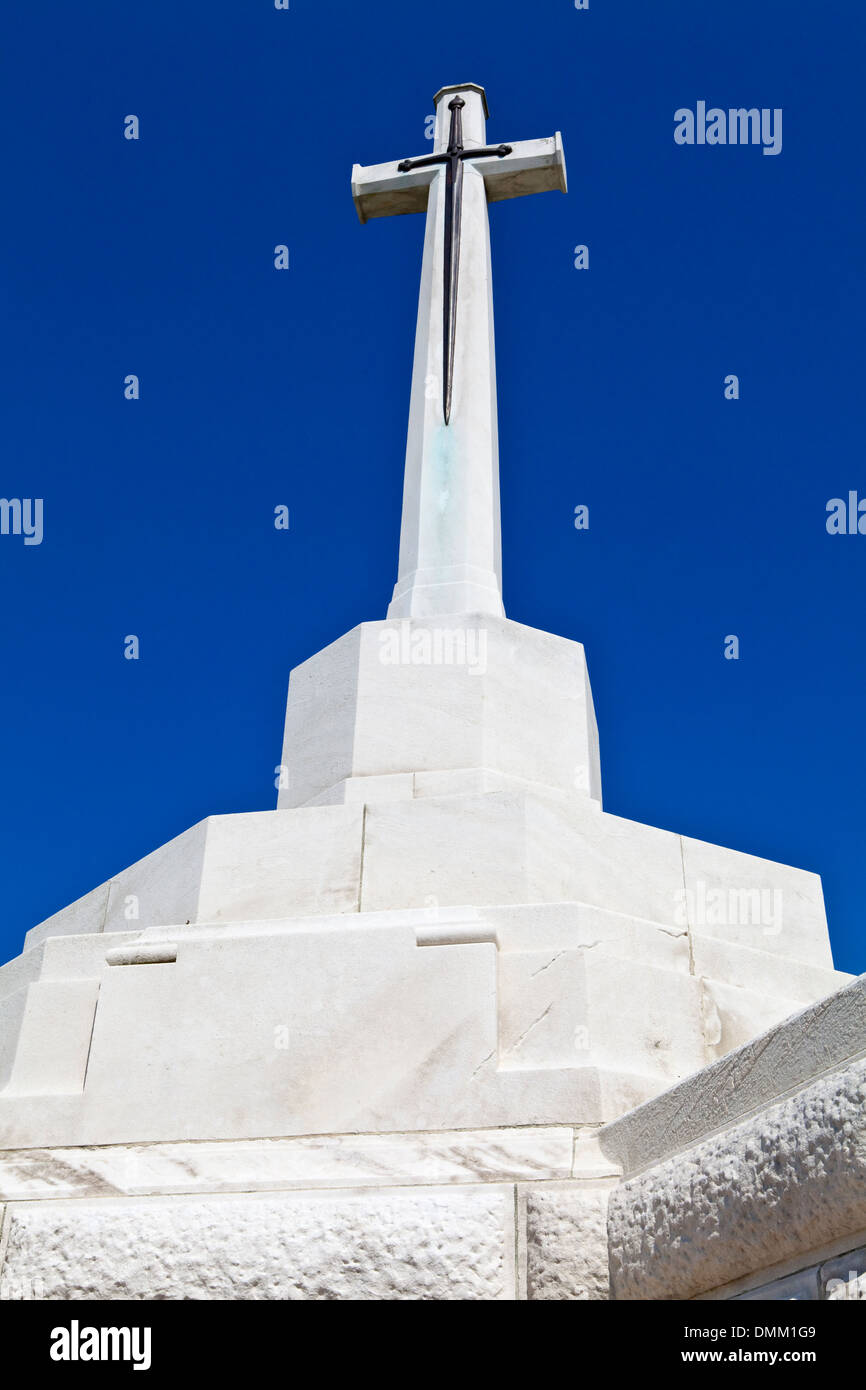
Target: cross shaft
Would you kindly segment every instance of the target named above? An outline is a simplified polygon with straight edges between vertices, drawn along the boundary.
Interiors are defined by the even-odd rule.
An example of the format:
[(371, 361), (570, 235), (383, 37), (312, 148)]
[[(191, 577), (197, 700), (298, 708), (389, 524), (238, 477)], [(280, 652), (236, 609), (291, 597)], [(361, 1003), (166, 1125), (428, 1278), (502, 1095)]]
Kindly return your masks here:
[(506, 145), (464, 148), (461, 113), (466, 101), (456, 95), (448, 104), (451, 114), (448, 149), (437, 155), (405, 160), (398, 164), (398, 170), (405, 173), (423, 167), (444, 165), (446, 170), (444, 279), (443, 298), (443, 408), (445, 423), (450, 424), (456, 333), (456, 324), (460, 255), (460, 239), (463, 185), (463, 161), (467, 159), (493, 156), (504, 157), (512, 153), (512, 146)]
[(426, 216), (408, 422), (398, 577), (388, 611), (390, 618), (427, 618), (458, 613), (502, 615), (498, 440), (491, 258), (488, 204), (541, 192), (567, 189), (561, 136), (488, 145), (485, 125), (489, 114), (483, 87), (466, 83), (442, 88), (435, 96), (435, 153), (369, 166), (352, 166), (352, 194), (360, 221), (414, 213)]

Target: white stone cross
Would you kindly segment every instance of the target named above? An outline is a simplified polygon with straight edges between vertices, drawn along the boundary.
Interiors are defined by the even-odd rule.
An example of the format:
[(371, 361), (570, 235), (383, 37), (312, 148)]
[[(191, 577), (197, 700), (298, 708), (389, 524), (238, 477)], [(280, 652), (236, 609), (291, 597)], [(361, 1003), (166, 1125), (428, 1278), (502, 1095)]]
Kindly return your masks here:
[(360, 219), (417, 212), (427, 212), (407, 442), (398, 578), (387, 616), (425, 618), (441, 614), (502, 613), (498, 445), (491, 266), (487, 203), (547, 190), (567, 190), (561, 136), (490, 147), (486, 143), (487, 104), (484, 89), (472, 83), (443, 88), (435, 97), (436, 119), (433, 154), (394, 163), (352, 168), (352, 193)]

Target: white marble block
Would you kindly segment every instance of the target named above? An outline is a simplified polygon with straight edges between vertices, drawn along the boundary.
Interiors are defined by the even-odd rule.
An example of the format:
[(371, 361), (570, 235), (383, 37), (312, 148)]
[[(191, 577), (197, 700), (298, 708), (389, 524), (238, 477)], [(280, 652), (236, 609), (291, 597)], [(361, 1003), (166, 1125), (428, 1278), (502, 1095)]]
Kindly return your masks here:
[[(280, 791), (279, 807), (298, 807), (318, 799), (346, 800), (349, 779), (404, 778), (404, 795), (416, 794), (412, 778), (478, 769), (519, 782), (535, 783), (601, 801), (597, 727), (582, 645), (486, 613), (462, 613), (425, 620), (396, 620), (362, 624), (295, 669), (290, 680), (282, 761), (288, 785)], [(461, 789), (457, 780), (441, 789)], [(365, 795), (379, 795), (376, 786)]]

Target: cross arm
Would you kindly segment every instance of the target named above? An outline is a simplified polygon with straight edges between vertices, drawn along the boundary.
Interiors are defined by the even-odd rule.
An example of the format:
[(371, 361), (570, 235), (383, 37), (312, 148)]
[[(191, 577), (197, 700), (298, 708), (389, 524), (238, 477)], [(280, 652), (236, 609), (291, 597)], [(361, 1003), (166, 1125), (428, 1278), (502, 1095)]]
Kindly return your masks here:
[[(566, 169), (561, 135), (558, 131), (553, 137), (517, 142), (509, 146), (484, 147), (492, 151), (475, 157), (470, 146), (460, 156), (472, 161), (484, 177), (488, 203), (546, 191), (567, 191)], [(359, 219), (362, 224), (371, 218), (427, 212), (430, 185), (445, 157), (441, 154), (413, 159), (368, 166), (354, 165), (352, 172), (352, 195)]]
[(432, 164), (402, 172), (398, 161), (370, 166), (353, 165), (352, 174), (352, 194), (359, 220), (363, 225), (369, 218), (427, 212), (429, 187), (437, 171), (436, 165)]
[(479, 159), (476, 166), (484, 178), (488, 203), (546, 191), (567, 191), (566, 168), (561, 134), (557, 132), (553, 137), (517, 142), (511, 145), (509, 154), (503, 158), (492, 157)]

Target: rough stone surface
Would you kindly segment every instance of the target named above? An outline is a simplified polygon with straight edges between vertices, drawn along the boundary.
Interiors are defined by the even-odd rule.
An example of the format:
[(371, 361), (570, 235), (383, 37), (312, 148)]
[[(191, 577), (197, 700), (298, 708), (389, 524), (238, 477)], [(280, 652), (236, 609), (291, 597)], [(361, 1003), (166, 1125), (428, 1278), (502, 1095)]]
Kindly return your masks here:
[(10, 1210), (10, 1228), (3, 1277), (9, 1281), (42, 1279), (46, 1299), (65, 1300), (353, 1300), (498, 1300), (514, 1298), (512, 1189), (493, 1186), (478, 1189), (302, 1196), (15, 1204)]
[(609, 1222), (612, 1286), (617, 1299), (686, 1299), (866, 1227), (866, 1063), (861, 1061), (816, 1082), (789, 1099), (624, 1183), (612, 1196)]
[(552, 1185), (529, 1188), (526, 1193), (527, 1298), (531, 1300), (607, 1300), (609, 1296), (608, 1255), (606, 1220), (609, 1192), (605, 1189)]

